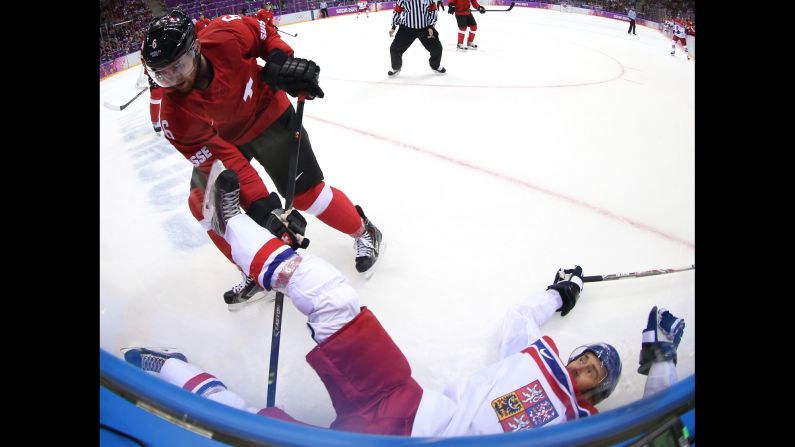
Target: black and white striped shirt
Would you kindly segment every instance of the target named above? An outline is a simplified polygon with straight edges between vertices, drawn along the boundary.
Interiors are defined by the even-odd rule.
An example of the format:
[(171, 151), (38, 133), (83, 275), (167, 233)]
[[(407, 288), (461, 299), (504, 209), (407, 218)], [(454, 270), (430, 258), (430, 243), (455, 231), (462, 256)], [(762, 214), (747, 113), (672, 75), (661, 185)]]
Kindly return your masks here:
[(432, 26), (436, 23), (438, 18), (436, 8), (429, 12), (428, 8), (435, 3), (435, 0), (398, 0), (397, 5), (396, 6), (400, 8), (400, 12), (396, 9), (393, 14), (392, 23), (393, 28), (399, 25), (415, 29), (422, 29)]

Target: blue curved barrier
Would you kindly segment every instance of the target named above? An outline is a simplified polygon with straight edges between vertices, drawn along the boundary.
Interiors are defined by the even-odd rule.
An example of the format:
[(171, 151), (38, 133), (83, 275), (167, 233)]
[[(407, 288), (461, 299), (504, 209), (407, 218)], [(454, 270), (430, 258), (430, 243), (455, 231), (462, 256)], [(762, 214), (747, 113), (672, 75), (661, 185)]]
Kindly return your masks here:
[[(695, 376), (691, 375), (662, 393), (585, 419), (535, 430), (494, 435), (450, 438), (419, 438), (367, 435), (301, 426), (244, 412), (190, 393), (136, 368), (100, 348), (100, 421), (102, 445), (138, 445), (173, 445), (210, 446), (225, 445), (216, 441), (253, 445), (262, 444), (282, 446), (412, 446), (423, 445), (446, 446), (534, 446), (621, 445), (643, 433), (642, 429), (670, 414), (693, 413), (695, 404)], [(195, 433), (155, 415), (120, 397), (120, 393), (132, 400), (145, 402), (181, 421), (194, 425), (213, 433), (213, 439)], [(692, 416), (687, 428), (692, 435), (695, 431)]]

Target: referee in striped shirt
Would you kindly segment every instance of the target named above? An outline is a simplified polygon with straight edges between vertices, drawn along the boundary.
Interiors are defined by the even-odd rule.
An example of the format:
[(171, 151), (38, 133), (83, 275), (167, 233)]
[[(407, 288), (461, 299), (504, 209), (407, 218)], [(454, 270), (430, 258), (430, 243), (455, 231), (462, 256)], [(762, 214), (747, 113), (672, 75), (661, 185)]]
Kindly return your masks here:
[[(442, 74), (446, 73), (446, 69), (440, 65), (442, 54), (442, 46), (440, 42), (438, 31), (433, 27), (437, 21), (437, 5), (435, 0), (398, 0), (395, 6), (392, 22), (392, 26), (389, 35), (395, 38), (390, 46), (391, 64), (392, 69), (387, 72), (390, 77), (394, 77), (401, 71), (403, 54), (413, 43), (415, 39), (419, 39), (422, 44), (430, 54), (429, 62), (432, 69), (437, 73)], [(395, 31), (398, 26), (400, 27), (395, 36)]]

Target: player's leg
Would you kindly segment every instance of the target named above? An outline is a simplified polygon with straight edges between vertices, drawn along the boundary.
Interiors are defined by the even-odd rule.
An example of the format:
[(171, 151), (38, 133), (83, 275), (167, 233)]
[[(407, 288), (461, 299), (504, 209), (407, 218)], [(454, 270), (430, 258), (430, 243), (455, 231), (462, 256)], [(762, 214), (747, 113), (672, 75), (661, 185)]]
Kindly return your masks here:
[(477, 46), (474, 41), (476, 34), (477, 28), (477, 24), (475, 19), (473, 15), (469, 15), (467, 21), (467, 25), (469, 28), (469, 34), (467, 40), (467, 49), (477, 50)]
[[(313, 152), (308, 133), (302, 127), (301, 142), (295, 190), (294, 205), (296, 209), (309, 213), (333, 228), (354, 238), (355, 242), (357, 271), (368, 272), (378, 257), (381, 238), (381, 233), (364, 215), (363, 211), (355, 206), (344, 192), (325, 183), (324, 176)], [(291, 105), (286, 112), (269, 128), (254, 140), (240, 147), (252, 153), (263, 166), (268, 174), (273, 180), (280, 194), (285, 197), (288, 181), (288, 169), (291, 152), (297, 150), (290, 124), (295, 114)], [(371, 247), (361, 250), (363, 244)]]
[(148, 372), (156, 373), (164, 380), (188, 391), (229, 406), (256, 414), (257, 409), (247, 406), (243, 398), (233, 392), (228, 390), (224, 383), (211, 374), (189, 363), (183, 353), (167, 348), (152, 348), (137, 347), (122, 350), (126, 361)]
[[(238, 310), (247, 304), (252, 303), (267, 298), (273, 299), (275, 295), (266, 293), (263, 289), (256, 284), (256, 281), (244, 274), (241, 282), (234, 286), (223, 294), (224, 301), (230, 311)], [(205, 221), (202, 208), (207, 181), (207, 176), (194, 167), (190, 183), (189, 209), (196, 220), (200, 222)], [(231, 252), (231, 248), (224, 238), (211, 229), (207, 229), (207, 234), (211, 240), (230, 262), (234, 263)], [(206, 220), (209, 221), (209, 215)], [(209, 228), (208, 224), (205, 228)]]

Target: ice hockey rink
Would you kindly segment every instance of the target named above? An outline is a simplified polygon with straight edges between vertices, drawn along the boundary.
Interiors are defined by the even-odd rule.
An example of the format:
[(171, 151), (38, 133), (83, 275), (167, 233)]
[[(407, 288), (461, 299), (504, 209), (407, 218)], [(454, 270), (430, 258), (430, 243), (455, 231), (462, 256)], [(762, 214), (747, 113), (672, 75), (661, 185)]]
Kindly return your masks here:
[[(281, 27), (298, 37), (282, 36), (298, 56), (318, 62), (325, 98), (306, 102), (304, 124), (328, 183), (346, 192), (383, 232), (387, 247), (371, 280), (362, 279), (354, 270), (352, 240), (308, 215), (309, 254), (323, 257), (347, 275), (366, 306), (373, 310), (411, 363), (415, 379), (425, 388), (438, 389), (499, 359), (496, 338), (504, 312), (524, 295), (545, 289), (559, 267), (583, 266), (585, 276), (687, 266), (695, 263), (695, 60), (687, 61), (680, 48), (672, 58), (670, 40), (658, 31), (637, 25), (637, 36), (627, 35), (627, 23), (600, 17), (515, 7), (511, 12), (476, 14), (478, 51), (457, 52), (455, 18), (442, 12), (437, 25), (444, 47), (442, 64), (449, 71), (443, 77), (430, 71), (426, 50), (417, 42), (405, 53), (402, 73), (388, 79), (391, 11), (345, 16)], [(218, 251), (187, 209), (191, 164), (151, 129), (147, 92), (120, 113), (101, 106), (103, 101), (121, 104), (134, 97), (138, 66), (100, 81), (100, 347), (120, 357), (120, 348), (140, 345), (177, 347), (195, 364), (213, 373), (254, 407), (265, 407), (273, 305), (262, 301), (231, 314), (221, 295), (240, 280), (240, 273)], [(636, 373), (642, 331), (651, 306), (663, 306), (687, 320), (677, 368), (681, 380), (695, 372), (695, 271), (585, 285), (576, 308), (567, 317), (554, 316), (542, 329), (555, 340), (564, 359), (578, 345), (602, 340), (618, 347), (624, 371), (615, 394), (598, 406), (603, 412), (641, 398), (645, 377)], [(304, 422), (328, 426), (335, 414), (324, 386), (303, 358), (314, 345), (303, 316), (285, 299), (276, 405)], [(253, 163), (270, 190), (276, 190), (260, 165)]]

